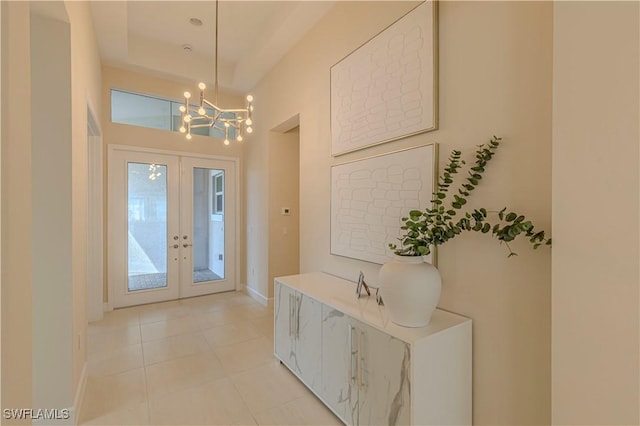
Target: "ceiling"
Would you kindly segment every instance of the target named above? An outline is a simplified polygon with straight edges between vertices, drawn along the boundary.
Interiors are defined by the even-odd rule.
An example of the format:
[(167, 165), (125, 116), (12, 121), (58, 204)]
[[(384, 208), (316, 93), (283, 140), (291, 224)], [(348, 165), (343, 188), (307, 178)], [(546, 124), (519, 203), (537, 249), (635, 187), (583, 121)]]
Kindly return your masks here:
[[(177, 80), (202, 81), (212, 85), (214, 76), (215, 1), (91, 1), (90, 5), (101, 58), (104, 63), (124, 68)], [(219, 39), (218, 66), (220, 87), (231, 92), (243, 93), (254, 87), (260, 80), (333, 5), (335, 1), (261, 1), (221, 0), (219, 4)], [(190, 23), (191, 17), (202, 20), (202, 26), (195, 26)], [(184, 45), (190, 45), (191, 51), (185, 51)]]

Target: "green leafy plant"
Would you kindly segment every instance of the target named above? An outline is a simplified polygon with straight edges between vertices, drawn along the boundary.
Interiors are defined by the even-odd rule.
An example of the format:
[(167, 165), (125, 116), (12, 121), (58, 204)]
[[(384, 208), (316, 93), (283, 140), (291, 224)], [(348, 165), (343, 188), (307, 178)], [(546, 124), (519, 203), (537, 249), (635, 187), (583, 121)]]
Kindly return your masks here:
[(455, 177), (466, 163), (461, 157), (461, 151), (453, 150), (449, 156), (448, 163), (438, 180), (436, 193), (433, 193), (432, 206), (424, 211), (411, 210), (408, 217), (401, 218), (404, 224), (401, 228), (405, 232), (399, 239), (400, 245), (388, 244), (395, 254), (403, 256), (415, 256), (428, 255), (431, 251), (431, 247), (441, 245), (466, 231), (490, 233), (509, 249), (508, 257), (517, 255), (508, 244), (520, 236), (525, 236), (536, 250), (542, 244), (551, 246), (552, 242), (551, 238), (546, 238), (545, 231), (536, 231), (532, 222), (524, 216), (512, 211), (507, 212), (507, 207), (497, 212), (497, 220), (492, 224), (488, 218), (489, 213), (484, 207), (466, 211), (467, 200), (482, 179), (485, 171), (500, 144), (501, 138), (494, 137), (486, 144), (479, 145), (476, 152), (474, 165), (469, 168), (465, 181), (454, 191), (452, 187)]

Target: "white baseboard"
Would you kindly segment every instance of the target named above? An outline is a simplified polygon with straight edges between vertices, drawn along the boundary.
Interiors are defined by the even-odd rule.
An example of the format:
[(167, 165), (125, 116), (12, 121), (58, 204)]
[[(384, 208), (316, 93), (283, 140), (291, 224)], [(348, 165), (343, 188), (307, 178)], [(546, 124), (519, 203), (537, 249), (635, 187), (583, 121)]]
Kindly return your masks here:
[(50, 408), (44, 409), (45, 411), (49, 410), (47, 414), (43, 414), (43, 417), (34, 418), (31, 424), (38, 426), (55, 426), (59, 425), (70, 426), (77, 426), (79, 422), (80, 412), (82, 406), (87, 380), (87, 363), (85, 362), (83, 366), (80, 378), (72, 406), (68, 408), (55, 410)]
[(265, 306), (269, 306), (269, 299), (254, 289), (248, 286), (243, 286), (243, 290), (253, 299), (255, 300), (259, 303)]
[[(74, 426), (78, 424), (73, 422), (75, 422), (74, 417), (73, 408), (68, 409), (58, 409), (58, 411), (49, 412), (48, 414), (35, 414), (38, 413), (44, 413), (44, 411), (34, 411), (34, 415), (41, 415), (42, 417), (33, 417), (30, 424), (34, 426)], [(38, 408), (33, 410), (39, 410)]]
[(85, 392), (87, 380), (87, 363), (85, 360), (82, 370), (80, 378), (74, 399), (73, 407), (71, 409), (71, 420), (73, 425), (78, 425), (81, 412), (82, 405)]

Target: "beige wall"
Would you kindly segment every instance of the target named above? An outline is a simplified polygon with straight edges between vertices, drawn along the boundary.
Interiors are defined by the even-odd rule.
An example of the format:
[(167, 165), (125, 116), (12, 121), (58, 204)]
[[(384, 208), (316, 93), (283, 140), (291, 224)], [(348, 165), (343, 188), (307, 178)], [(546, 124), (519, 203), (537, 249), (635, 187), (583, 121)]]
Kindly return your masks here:
[(640, 398), (639, 387), (640, 362), (639, 351), (639, 200), (639, 76), (640, 6), (638, 2), (557, 2), (554, 6), (553, 179), (553, 232), (554, 236), (552, 311), (552, 416), (553, 424), (640, 424)]
[[(269, 155), (272, 159), (269, 164), (269, 283), (276, 277), (296, 274), (299, 273), (299, 222), (300, 218), (299, 205), (299, 128), (296, 128), (286, 133), (270, 132), (269, 137)], [(286, 207), (290, 208), (290, 216), (283, 216), (281, 209)], [(273, 288), (270, 287), (268, 297), (273, 297)]]
[[(52, 381), (56, 381), (65, 402), (50, 399), (51, 406), (72, 406), (86, 358), (86, 257), (87, 163), (86, 112), (88, 103), (100, 112), (100, 66), (87, 2), (26, 3), (3, 2), (3, 66), (3, 87), (11, 87), (1, 98), (5, 103), (3, 118), (3, 179), (2, 198), (4, 229), (8, 231), (3, 236), (3, 308), (2, 312), (3, 336), (3, 407), (31, 407), (32, 375), (36, 373), (31, 350), (44, 341), (41, 331), (32, 329), (32, 323), (42, 322), (44, 313), (32, 308), (32, 274), (40, 274), (47, 265), (31, 258), (33, 252), (32, 241), (32, 181), (33, 171), (31, 166), (30, 63), (30, 9), (70, 24), (71, 85), (71, 141), (66, 160), (71, 169), (71, 182), (70, 216), (65, 219), (71, 223), (69, 239), (72, 248), (65, 258), (71, 265), (70, 285), (61, 286), (58, 297), (71, 301), (68, 323), (50, 332), (65, 334), (58, 342), (72, 347), (66, 347), (72, 359), (65, 358), (63, 367), (52, 360), (47, 371), (38, 370), (33, 385), (46, 382), (53, 389)], [(60, 367), (68, 373), (68, 385), (58, 382), (51, 373)]]
[(20, 2), (2, 2), (2, 80), (2, 111), (2, 225), (2, 304), (2, 407), (31, 407), (32, 374), (31, 365), (32, 341), (32, 260), (32, 254), (31, 147), (29, 143), (31, 131), (30, 96), (29, 4)]
[(32, 322), (32, 402), (34, 407), (69, 407), (73, 398), (72, 392), (74, 336), (70, 332), (73, 313), (72, 296), (72, 128), (70, 27), (66, 20), (66, 12), (62, 3), (47, 3), (56, 7), (53, 11), (63, 14), (63, 20), (52, 18), (42, 13), (48, 10), (38, 10), (32, 3), (30, 24), (31, 66), (31, 107), (32, 197), (32, 307), (33, 311)]
[[(194, 92), (197, 88), (197, 82), (186, 82), (172, 81), (157, 77), (142, 74), (109, 66), (102, 66), (102, 117), (103, 141), (105, 145), (104, 190), (105, 197), (104, 204), (104, 217), (107, 218), (107, 179), (106, 175), (108, 171), (106, 148), (109, 144), (124, 145), (163, 150), (236, 158), (240, 158), (240, 171), (241, 177), (243, 172), (243, 152), (246, 145), (254, 143), (254, 138), (249, 134), (242, 143), (231, 142), (230, 146), (225, 146), (221, 140), (203, 136), (193, 135), (193, 139), (189, 141), (180, 133), (115, 123), (111, 123), (110, 89), (119, 89), (136, 93), (153, 95), (167, 99), (181, 100), (182, 94), (186, 91)], [(239, 261), (241, 273), (238, 282), (241, 286), (245, 281), (244, 274), (246, 267), (244, 260), (244, 215), (242, 201), (238, 207), (239, 217), (237, 223), (241, 231), (241, 253)], [(219, 96), (221, 105), (244, 105), (245, 101), (242, 96), (228, 94), (221, 92)], [(107, 288), (108, 276), (109, 271), (105, 270), (104, 283), (104, 298), (108, 300)], [(106, 245), (108, 240), (105, 237), (105, 265), (108, 264)], [(239, 194), (243, 193), (243, 184), (239, 182)], [(108, 235), (107, 220), (105, 220), (105, 235)]]
[[(255, 90), (257, 141), (247, 149), (248, 248), (248, 282), (258, 293), (270, 295), (272, 286), (268, 271), (269, 247), (266, 218), (272, 206), (264, 194), (272, 194), (267, 171), (281, 160), (271, 152), (268, 130), (300, 113), (300, 271), (325, 271), (355, 279), (360, 269), (373, 284), (380, 266), (329, 255), (330, 201), (329, 171), (331, 165), (379, 153), (432, 142), (440, 143), (441, 167), (452, 148), (461, 148), (470, 159), (476, 144), (486, 142), (493, 134), (504, 137), (504, 143), (470, 203), (495, 211), (506, 205), (529, 216), (539, 228), (550, 231), (551, 197), (552, 3), (494, 2), (440, 2), (440, 130), (334, 158), (330, 157), (329, 67), (416, 5), (408, 2), (351, 2), (337, 4), (295, 48), (274, 68)], [(507, 260), (505, 248), (486, 235), (463, 235), (438, 251), (444, 284), (440, 307), (468, 316), (474, 320), (474, 424), (548, 424), (550, 420), (550, 251), (545, 248), (533, 252), (523, 242), (513, 245), (520, 256)]]
[(91, 108), (94, 113), (99, 117), (101, 113), (101, 77), (100, 60), (88, 2), (64, 1), (71, 27), (72, 115), (72, 191), (73, 195), (72, 212), (72, 250), (73, 268), (72, 283), (73, 326), (72, 330), (73, 340), (73, 387), (75, 395), (86, 358), (86, 329), (87, 319), (86, 315), (87, 265), (87, 210), (88, 196), (87, 191), (88, 169), (87, 107)]
[[(2, 311), (2, 268), (2, 246), (0, 243), (0, 406), (2, 406), (2, 329), (1, 325)], [(0, 100), (0, 192), (1, 194), (2, 182), (2, 118), (2, 103)], [(3, 50), (2, 45), (2, 8), (0, 5), (0, 57), (1, 59)], [(2, 198), (0, 195), (0, 241), (2, 241)], [(2, 98), (2, 67), (0, 63), (0, 98)]]

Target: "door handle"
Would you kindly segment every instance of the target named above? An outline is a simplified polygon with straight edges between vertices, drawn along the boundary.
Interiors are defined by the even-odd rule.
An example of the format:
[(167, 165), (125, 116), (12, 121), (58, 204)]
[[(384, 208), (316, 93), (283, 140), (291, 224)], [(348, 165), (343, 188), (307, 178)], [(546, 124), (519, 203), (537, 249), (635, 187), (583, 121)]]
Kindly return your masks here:
[(299, 325), (300, 321), (299, 304), (299, 300), (300, 300), (298, 295), (296, 295), (294, 299), (295, 315), (295, 338), (299, 340)]
[(179, 247), (179, 245), (178, 244), (174, 244), (173, 247), (174, 249), (178, 249)]
[(290, 294), (288, 295), (289, 299), (289, 336), (292, 336), (293, 334), (293, 309), (292, 294)]
[(184, 249), (185, 248), (193, 245), (191, 244), (185, 244), (187, 243), (183, 244)]
[(365, 389), (366, 383), (364, 382), (363, 373), (363, 368), (365, 359), (364, 356), (364, 352), (363, 348), (365, 336), (365, 332), (361, 330), (360, 333), (360, 337), (358, 341), (358, 358), (359, 356), (358, 365), (358, 374), (359, 388)]
[[(352, 324), (348, 324), (349, 330), (349, 342), (350, 356), (349, 371), (350, 381), (353, 386), (356, 382), (356, 374), (355, 370), (357, 369), (357, 364), (355, 369), (354, 367), (354, 359), (357, 355), (357, 350), (354, 350), (353, 344), (354, 342), (354, 333), (355, 329)], [(356, 358), (356, 363), (358, 359)]]

